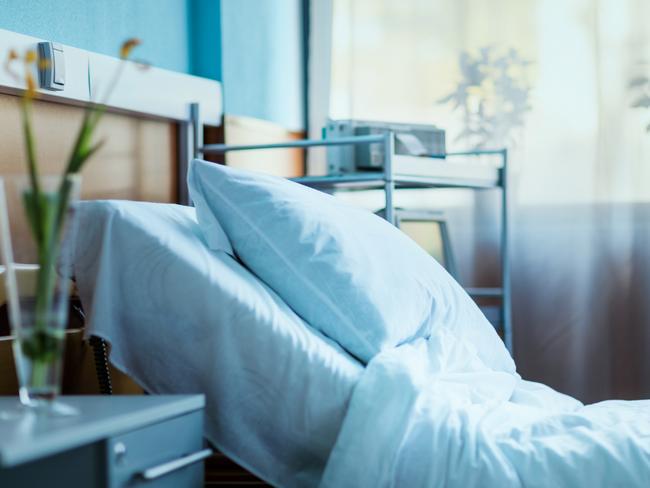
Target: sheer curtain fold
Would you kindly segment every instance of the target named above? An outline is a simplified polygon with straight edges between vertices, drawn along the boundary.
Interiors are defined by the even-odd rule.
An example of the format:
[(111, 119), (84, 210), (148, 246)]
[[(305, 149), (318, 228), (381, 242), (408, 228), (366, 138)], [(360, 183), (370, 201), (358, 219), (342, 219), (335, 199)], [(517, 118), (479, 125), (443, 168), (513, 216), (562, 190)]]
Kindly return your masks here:
[[(447, 129), (450, 149), (466, 149), (478, 141), (462, 135), (467, 133), (468, 114), (483, 116), (471, 130), (487, 130), (482, 145), (509, 144), (512, 156), (512, 227), (513, 311), (516, 358), (521, 374), (589, 402), (612, 397), (635, 398), (650, 397), (650, 134), (644, 130), (650, 122), (650, 109), (632, 108), (644, 88), (637, 81), (650, 76), (650, 35), (646, 26), (650, 15), (650, 2), (643, 0), (474, 0), (452, 1), (333, 0), (330, 117), (434, 123)], [(450, 215), (465, 215), (473, 202), (474, 219), (451, 220), (452, 237), (461, 236), (465, 241), (457, 244), (461, 277), (469, 285), (494, 279), (498, 222), (489, 216), (496, 199), (491, 196), (432, 202), (422, 195), (421, 206), (446, 207)], [(516, 91), (517, 86), (500, 95), (505, 73), (516, 72), (510, 82), (523, 76), (530, 92)], [(458, 91), (476, 72), (489, 72), (478, 85)], [(523, 102), (531, 109), (513, 116), (512, 105)], [(506, 122), (507, 136), (487, 123)], [(513, 49), (524, 63), (504, 61)], [(474, 231), (452, 230), (454, 226), (474, 225)], [(444, 101), (453, 93), (462, 94), (452, 103)], [(489, 59), (477, 67), (467, 61)], [(510, 123), (520, 115), (524, 125)], [(461, 99), (466, 110), (455, 108)], [(498, 66), (510, 63), (505, 71)]]

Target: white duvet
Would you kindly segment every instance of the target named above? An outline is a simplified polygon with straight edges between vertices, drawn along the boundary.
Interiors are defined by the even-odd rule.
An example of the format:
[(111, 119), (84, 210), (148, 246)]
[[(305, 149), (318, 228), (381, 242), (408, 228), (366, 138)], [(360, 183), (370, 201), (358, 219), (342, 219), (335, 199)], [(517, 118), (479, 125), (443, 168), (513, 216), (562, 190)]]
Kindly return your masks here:
[(598, 487), (650, 487), (650, 401), (609, 401), (586, 406), (543, 385), (521, 380), (517, 374), (493, 370), (479, 359), (475, 347), (456, 338), (453, 330), (439, 329), (435, 335), (378, 355), (371, 361), (357, 385), (340, 434), (328, 462), (321, 487)]

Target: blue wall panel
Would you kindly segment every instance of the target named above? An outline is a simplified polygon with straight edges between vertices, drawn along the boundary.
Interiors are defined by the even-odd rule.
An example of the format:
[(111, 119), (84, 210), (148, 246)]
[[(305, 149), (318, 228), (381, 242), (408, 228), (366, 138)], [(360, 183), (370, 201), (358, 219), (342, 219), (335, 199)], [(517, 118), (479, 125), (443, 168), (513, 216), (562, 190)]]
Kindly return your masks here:
[(143, 45), (137, 50), (137, 56), (158, 67), (184, 72), (190, 71), (188, 0), (0, 0), (0, 28), (59, 42), (91, 51), (116, 56), (122, 41), (130, 37), (137, 37), (143, 40)]
[(190, 72), (195, 75), (216, 80), (222, 80), (221, 8), (220, 0), (189, 0), (189, 54)]
[(272, 121), (288, 129), (297, 131), (304, 129), (303, 99), (303, 64), (302, 41), (303, 33), (301, 0), (221, 0), (221, 24), (223, 55), (222, 61), (225, 109), (227, 113), (253, 117)]
[(290, 130), (304, 130), (302, 35), (301, 0), (0, 0), (0, 28), (63, 43), (83, 49), (115, 56), (122, 41), (130, 37), (139, 37), (143, 42), (136, 56), (159, 67), (223, 81), (225, 109), (228, 113), (270, 120)]

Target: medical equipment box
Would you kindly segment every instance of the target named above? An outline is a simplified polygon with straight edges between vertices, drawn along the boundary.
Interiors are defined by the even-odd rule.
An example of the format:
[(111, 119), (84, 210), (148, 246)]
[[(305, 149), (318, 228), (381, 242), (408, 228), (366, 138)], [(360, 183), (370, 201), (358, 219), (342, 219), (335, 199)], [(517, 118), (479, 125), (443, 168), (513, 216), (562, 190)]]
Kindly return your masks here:
[[(374, 121), (348, 120), (329, 120), (324, 129), (324, 137), (328, 139), (353, 136), (374, 135), (393, 132), (395, 137), (395, 145), (394, 152), (398, 155), (421, 156), (432, 158), (444, 158), (446, 149), (445, 140), (445, 131), (433, 125), (398, 123)], [(380, 144), (364, 144), (360, 145), (332, 146), (327, 151), (328, 174), (332, 175), (362, 171), (382, 170), (384, 163), (384, 146)]]

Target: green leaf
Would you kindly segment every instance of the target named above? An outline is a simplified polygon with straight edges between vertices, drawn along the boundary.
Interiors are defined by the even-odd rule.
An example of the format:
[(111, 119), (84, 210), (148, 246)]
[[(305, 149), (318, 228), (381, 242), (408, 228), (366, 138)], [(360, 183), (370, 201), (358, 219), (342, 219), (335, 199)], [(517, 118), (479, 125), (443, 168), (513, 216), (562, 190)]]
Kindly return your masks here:
[(87, 151), (92, 135), (93, 129), (96, 123), (93, 123), (93, 117), (94, 107), (88, 107), (85, 111), (81, 126), (69, 158), (67, 168), (66, 166), (65, 174), (77, 173), (79, 170), (81, 165), (80, 161), (83, 155)]
[(84, 158), (81, 162), (82, 166), (89, 159), (99, 150), (105, 145), (106, 141), (107, 140), (103, 139), (97, 143), (87, 151)]
[(23, 205), (29, 226), (36, 243), (40, 246), (42, 239), (42, 230), (40, 226), (40, 220), (38, 217), (39, 213), (37, 200), (35, 197), (35, 193), (33, 191), (25, 191), (22, 196), (23, 201)]

